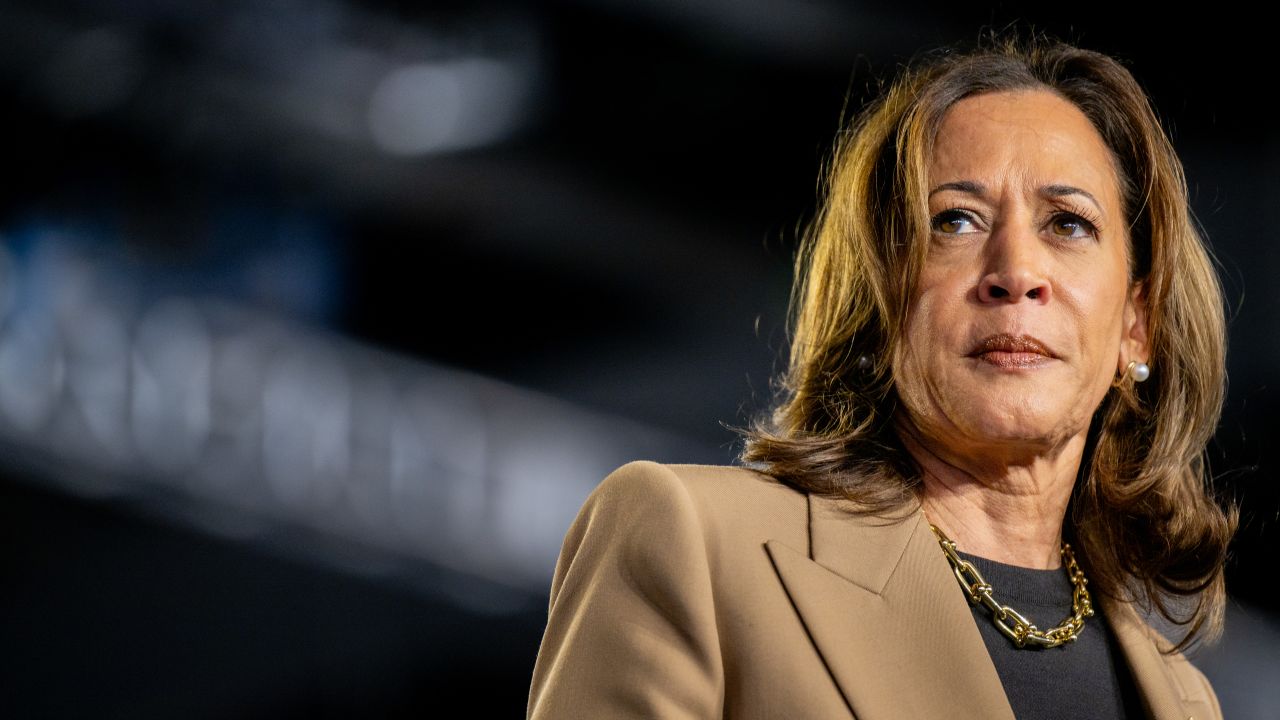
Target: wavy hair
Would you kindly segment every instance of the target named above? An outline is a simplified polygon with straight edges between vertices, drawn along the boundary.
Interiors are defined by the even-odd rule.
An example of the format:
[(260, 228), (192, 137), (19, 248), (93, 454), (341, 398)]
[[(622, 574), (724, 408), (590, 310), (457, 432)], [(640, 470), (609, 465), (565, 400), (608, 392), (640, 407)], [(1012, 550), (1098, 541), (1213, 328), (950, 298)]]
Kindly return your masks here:
[(1197, 635), (1210, 639), (1220, 634), (1225, 596), (1223, 565), (1239, 516), (1235, 507), (1223, 508), (1213, 494), (1203, 453), (1218, 423), (1225, 390), (1225, 326), (1223, 297), (1212, 259), (1190, 213), (1182, 165), (1141, 87), (1125, 67), (1105, 55), (1052, 40), (997, 40), (971, 51), (938, 53), (908, 68), (838, 138), (821, 187), (822, 201), (801, 242), (792, 297), (790, 357), (773, 411), (747, 429), (741, 460), (802, 491), (847, 498), (871, 514), (900, 510), (921, 488), (920, 471), (897, 438), (893, 421), (898, 405), (892, 363), (905, 326), (910, 298), (928, 249), (927, 168), (935, 136), (946, 111), (962, 98), (989, 92), (1046, 89), (1073, 103), (1088, 117), (1114, 155), (1130, 238), (1130, 280), (1145, 285), (1152, 376), (1140, 386), (1127, 379), (1116, 383), (1095, 412), (1064, 530), (1082, 552), (1095, 591), (1151, 608), (1187, 631), (1169, 653), (1187, 647)]

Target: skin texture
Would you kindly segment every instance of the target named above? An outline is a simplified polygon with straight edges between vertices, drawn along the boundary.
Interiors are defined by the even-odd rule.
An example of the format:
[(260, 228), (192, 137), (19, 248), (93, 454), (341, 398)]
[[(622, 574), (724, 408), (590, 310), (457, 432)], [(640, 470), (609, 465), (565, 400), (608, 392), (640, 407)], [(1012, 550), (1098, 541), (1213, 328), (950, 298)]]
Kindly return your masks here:
[(1113, 156), (1086, 116), (1068, 101), (1045, 89), (977, 95), (956, 103), (943, 118), (927, 177), (933, 230), (927, 259), (913, 297), (904, 341), (894, 361), (897, 388), (906, 412), (899, 415), (899, 433), (924, 472), (923, 501), (926, 514), (966, 552), (1009, 564), (1041, 568), (1059, 567), (1062, 521), (1081, 460), (1090, 420), (1114, 380), (1130, 362), (1147, 358), (1145, 311), (1141, 285), (1129, 281), (1129, 241)]

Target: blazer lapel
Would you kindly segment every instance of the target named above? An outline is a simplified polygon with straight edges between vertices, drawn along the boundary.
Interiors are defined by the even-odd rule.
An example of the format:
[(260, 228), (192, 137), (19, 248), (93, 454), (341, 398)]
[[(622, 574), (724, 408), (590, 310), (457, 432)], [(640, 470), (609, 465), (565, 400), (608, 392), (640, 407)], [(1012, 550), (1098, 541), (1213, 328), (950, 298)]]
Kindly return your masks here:
[(920, 510), (894, 520), (851, 514), (840, 501), (810, 496), (810, 556), (773, 539), (765, 543), (772, 562), (811, 638), (858, 720), (891, 720), (899, 718), (979, 717), (994, 720), (1015, 719), (963, 593)]
[(1191, 714), (1182, 701), (1183, 695), (1165, 660), (1161, 656), (1152, 636), (1154, 632), (1136, 613), (1130, 605), (1103, 597), (1101, 601), (1101, 606), (1112, 629), (1117, 643), (1127, 661), (1139, 693), (1143, 698), (1151, 720), (1186, 720)]

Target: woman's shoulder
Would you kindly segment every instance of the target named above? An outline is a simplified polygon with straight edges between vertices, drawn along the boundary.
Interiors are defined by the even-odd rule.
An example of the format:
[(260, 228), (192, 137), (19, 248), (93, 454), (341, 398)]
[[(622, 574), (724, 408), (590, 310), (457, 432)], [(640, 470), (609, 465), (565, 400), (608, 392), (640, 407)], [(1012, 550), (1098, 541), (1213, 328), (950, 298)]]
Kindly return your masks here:
[(647, 461), (633, 461), (613, 471), (594, 490), (587, 502), (587, 507), (606, 511), (613, 509), (632, 515), (683, 516), (697, 523), (705, 532), (758, 534), (762, 532), (789, 533), (806, 525), (808, 516), (808, 496), (764, 473), (742, 466), (670, 464)]
[(802, 508), (806, 503), (807, 495), (762, 472), (743, 466), (686, 464), (671, 464), (640, 460), (627, 463), (610, 473), (596, 489), (593, 495), (616, 496), (631, 498), (671, 494), (684, 496), (695, 505), (713, 507), (726, 506), (742, 510), (744, 505), (781, 503)]

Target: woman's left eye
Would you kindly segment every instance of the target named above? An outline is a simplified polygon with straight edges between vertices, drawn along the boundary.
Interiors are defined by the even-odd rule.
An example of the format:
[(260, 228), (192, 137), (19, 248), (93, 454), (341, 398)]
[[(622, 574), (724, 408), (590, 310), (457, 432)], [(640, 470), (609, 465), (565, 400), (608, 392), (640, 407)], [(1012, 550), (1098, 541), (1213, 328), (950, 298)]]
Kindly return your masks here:
[(1059, 213), (1050, 220), (1049, 227), (1054, 235), (1063, 238), (1075, 238), (1096, 237), (1097, 230), (1093, 223), (1073, 213)]

